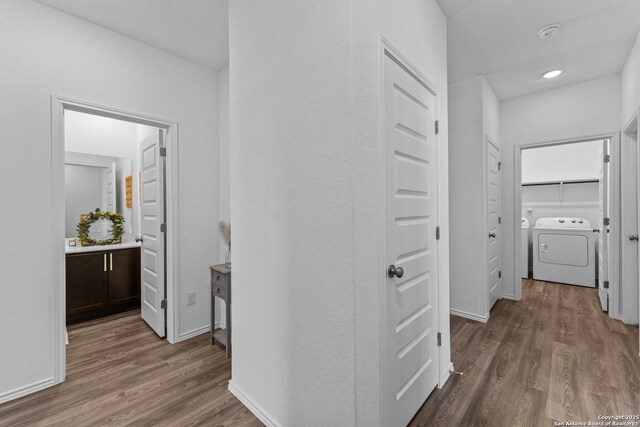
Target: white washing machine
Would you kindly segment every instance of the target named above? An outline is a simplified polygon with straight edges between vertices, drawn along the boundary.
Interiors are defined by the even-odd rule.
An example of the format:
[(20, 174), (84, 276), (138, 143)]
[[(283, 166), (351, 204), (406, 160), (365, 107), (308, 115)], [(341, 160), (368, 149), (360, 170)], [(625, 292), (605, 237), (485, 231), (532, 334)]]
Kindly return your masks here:
[(533, 231), (533, 272), (535, 280), (563, 283), (591, 287), (595, 287), (595, 234), (588, 220), (581, 218), (542, 218), (537, 221)]
[(523, 217), (522, 220), (522, 224), (521, 255), (521, 278), (528, 278), (529, 271), (528, 267), (529, 249), (529, 230), (530, 224), (528, 220)]

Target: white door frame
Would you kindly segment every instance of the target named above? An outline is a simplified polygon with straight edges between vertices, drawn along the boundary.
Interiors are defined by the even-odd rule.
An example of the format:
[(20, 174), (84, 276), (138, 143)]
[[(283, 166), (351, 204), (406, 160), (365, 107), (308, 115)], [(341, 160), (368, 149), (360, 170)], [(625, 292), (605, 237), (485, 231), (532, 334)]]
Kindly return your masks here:
[[(381, 35), (378, 52), (379, 81), (378, 86), (379, 123), (378, 152), (379, 179), (378, 184), (378, 265), (380, 269), (378, 276), (379, 314), (379, 336), (380, 340), (379, 355), (387, 355), (386, 281), (386, 258), (385, 205), (386, 201), (385, 192), (386, 178), (384, 148), (385, 141), (384, 98), (384, 58), (388, 54), (403, 68), (428, 87), (436, 97), (436, 105), (439, 106), (438, 90), (434, 84), (397, 49), (394, 45)], [(438, 191), (437, 223), (440, 227), (440, 239), (438, 243), (438, 267), (439, 281), (437, 290), (438, 294), (438, 326), (442, 344), (439, 348), (438, 357), (439, 388), (443, 387), (453, 370), (453, 365), (450, 360), (449, 282), (448, 209), (448, 167), (437, 167)], [(381, 395), (380, 420), (388, 421), (387, 362), (386, 357), (380, 357), (380, 379)], [(443, 148), (437, 144), (437, 165), (448, 165), (448, 150), (445, 143)], [(440, 120), (437, 107), (436, 110), (436, 120)]]
[[(520, 215), (522, 208), (522, 197), (521, 193), (522, 179), (522, 151), (528, 149), (600, 140), (609, 139), (611, 155), (610, 172), (612, 178), (610, 182), (611, 188), (611, 197), (610, 214), (611, 220), (610, 231), (610, 259), (619, 259), (619, 219), (619, 196), (620, 192), (619, 177), (619, 145), (620, 141), (619, 132), (612, 132), (606, 134), (562, 140), (516, 145), (514, 151), (514, 179), (515, 183), (514, 192), (514, 215), (516, 215), (514, 223), (514, 246), (516, 254), (520, 255), (522, 239)], [(609, 289), (610, 299), (615, 301), (619, 296), (619, 269), (609, 266), (609, 277), (610, 285)], [(514, 285), (516, 301), (522, 299), (522, 280), (519, 273), (520, 256), (514, 256), (514, 263), (515, 281)], [(610, 316), (616, 318), (611, 311), (611, 301), (610, 304)]]
[(52, 159), (51, 168), (52, 189), (51, 211), (52, 218), (53, 298), (54, 385), (64, 381), (66, 374), (66, 366), (65, 247), (65, 223), (64, 175), (65, 153), (64, 124), (64, 111), (69, 110), (156, 127), (166, 130), (167, 165), (166, 169), (167, 215), (166, 221), (168, 225), (166, 234), (167, 244), (167, 338), (170, 343), (175, 343), (178, 329), (177, 302), (177, 288), (179, 273), (179, 254), (177, 250), (179, 239), (178, 203), (178, 122), (153, 117), (55, 95), (52, 95)]
[[(491, 299), (490, 293), (489, 272), (489, 242), (488, 238), (489, 230), (489, 224), (488, 220), (489, 206), (488, 199), (489, 195), (488, 191), (489, 171), (488, 156), (489, 148), (488, 144), (492, 145), (497, 149), (500, 156), (500, 162), (502, 159), (502, 147), (497, 144), (487, 135), (485, 135), (485, 142), (483, 148), (483, 159), (484, 181), (483, 195), (484, 217), (483, 221), (484, 227), (484, 238), (487, 239), (485, 243), (485, 251), (484, 274), (486, 291), (484, 297), (484, 304), (483, 308), (488, 320), (488, 318), (492, 307), (490, 303)], [(498, 205), (500, 210), (500, 218), (502, 215), (502, 185), (501, 180), (502, 176), (500, 168), (498, 169), (500, 190), (498, 196), (500, 200)], [(502, 236), (502, 227), (500, 221), (498, 226), (499, 232), (497, 238), (501, 247), (503, 241)], [(502, 269), (502, 247), (499, 248), (500, 253), (499, 258), (500, 269)], [(500, 299), (502, 294), (502, 280), (500, 280), (500, 287), (498, 299)]]
[[(636, 184), (638, 189), (640, 189), (640, 145), (640, 119), (640, 111), (634, 114), (632, 118), (628, 120), (623, 128), (620, 140), (625, 141), (629, 132), (636, 132), (636, 138), (637, 152), (636, 165), (637, 170), (636, 177), (637, 181)], [(622, 310), (617, 318), (626, 322), (632, 321), (627, 313), (626, 315), (624, 310)], [(620, 235), (619, 250), (619, 254), (622, 255), (622, 247), (628, 237), (625, 235)], [(638, 223), (639, 228), (640, 226), (640, 197), (638, 197), (637, 216), (636, 220)], [(638, 300), (639, 319), (640, 317), (640, 289), (638, 295)], [(640, 277), (640, 258), (638, 261), (638, 277)], [(619, 178), (621, 187), (622, 185), (622, 170)], [(622, 307), (624, 303), (622, 301), (618, 301), (619, 307)], [(623, 213), (621, 209), (620, 215), (622, 220)], [(622, 275), (622, 267), (621, 265), (620, 275)], [(640, 287), (640, 282), (635, 285)], [(624, 283), (622, 285), (624, 288)]]

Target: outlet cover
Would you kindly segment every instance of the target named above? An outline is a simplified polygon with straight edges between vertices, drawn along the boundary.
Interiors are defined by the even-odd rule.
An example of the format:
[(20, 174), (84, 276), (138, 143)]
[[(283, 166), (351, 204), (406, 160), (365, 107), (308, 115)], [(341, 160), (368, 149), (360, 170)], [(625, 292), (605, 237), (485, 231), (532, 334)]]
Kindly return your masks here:
[(187, 295), (187, 305), (194, 305), (196, 301), (196, 293), (194, 292), (189, 292), (185, 295)]

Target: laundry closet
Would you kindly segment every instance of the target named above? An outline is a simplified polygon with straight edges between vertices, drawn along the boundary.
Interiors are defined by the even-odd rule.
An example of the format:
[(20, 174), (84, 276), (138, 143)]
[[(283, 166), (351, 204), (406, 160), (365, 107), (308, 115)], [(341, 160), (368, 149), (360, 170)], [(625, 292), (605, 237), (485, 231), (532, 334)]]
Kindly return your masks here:
[(522, 205), (522, 222), (521, 277), (542, 281), (590, 287), (596, 287), (596, 278), (600, 276), (597, 265), (605, 266), (604, 257), (605, 253), (602, 238), (606, 236), (608, 229), (606, 222), (608, 201), (607, 182), (605, 163), (609, 140), (595, 140), (528, 148), (522, 151), (521, 167), (522, 179), (521, 195)]

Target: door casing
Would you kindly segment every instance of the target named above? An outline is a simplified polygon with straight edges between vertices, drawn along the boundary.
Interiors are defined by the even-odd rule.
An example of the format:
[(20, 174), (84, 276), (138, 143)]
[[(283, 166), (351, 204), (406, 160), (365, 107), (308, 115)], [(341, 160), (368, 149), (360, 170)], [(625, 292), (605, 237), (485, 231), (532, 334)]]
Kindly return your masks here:
[[(617, 301), (621, 310), (618, 317), (626, 323), (635, 323), (640, 317), (640, 289), (632, 289), (632, 286), (640, 286), (639, 282), (634, 283), (621, 283), (622, 291), (622, 298)], [(620, 152), (622, 152), (622, 145), (626, 143), (632, 143), (636, 144), (636, 157), (635, 161), (636, 175), (636, 188), (640, 190), (640, 145), (640, 118), (640, 113), (637, 113), (628, 121), (622, 132)], [(623, 259), (622, 246), (628, 243), (628, 233), (624, 233), (620, 229), (620, 239), (619, 243), (620, 257), (621, 263)], [(637, 232), (640, 227), (640, 197), (637, 197), (637, 215), (635, 216), (636, 226), (635, 231)], [(632, 303), (629, 299), (625, 298), (625, 290), (627, 295), (631, 292), (635, 291), (638, 295), (638, 301)], [(621, 165), (620, 172), (621, 195), (624, 183), (622, 183), (624, 171)], [(629, 311), (637, 304), (638, 315), (632, 314)], [(637, 259), (637, 277), (640, 277), (640, 259)], [(620, 215), (620, 220), (626, 219), (626, 215), (621, 208)], [(621, 281), (623, 275), (622, 271), (623, 265), (620, 270), (620, 275)], [(638, 253), (640, 258), (640, 247)]]
[[(489, 208), (489, 201), (488, 203), (489, 193), (488, 187), (489, 181), (489, 166), (488, 162), (489, 144), (496, 148), (499, 156), (499, 162), (501, 162), (502, 156), (502, 152), (501, 147), (494, 142), (489, 136), (485, 136), (485, 141), (483, 155), (485, 178), (485, 184), (483, 189), (484, 193), (483, 201), (484, 205), (484, 220), (485, 240), (490, 232), (490, 226), (488, 218)], [(489, 241), (486, 242), (485, 249), (485, 254), (484, 273), (486, 289), (484, 293), (484, 312), (488, 316), (492, 307), (490, 294), (491, 288), (489, 279), (490, 275), (489, 266)], [(498, 262), (500, 271), (502, 268), (502, 232), (501, 221), (499, 221), (497, 228), (498, 229), (497, 238), (499, 247), (498, 250), (499, 258)], [(499, 184), (498, 202), (499, 216), (502, 217), (502, 210), (501, 206), (502, 198), (501, 172), (499, 166), (498, 170)], [(501, 296), (502, 290), (498, 289), (498, 300)], [(498, 286), (502, 288), (502, 281), (500, 277)]]
[[(610, 204), (609, 209), (611, 221), (610, 230), (610, 250), (609, 257), (614, 260), (619, 259), (619, 199), (620, 195), (619, 168), (619, 152), (620, 136), (619, 132), (612, 132), (607, 134), (563, 140), (518, 145), (514, 147), (514, 213), (520, 213), (522, 209), (522, 196), (521, 192), (522, 180), (522, 151), (527, 149), (608, 139), (610, 143), (610, 152), (611, 158), (610, 167), (611, 179), (609, 183), (610, 187)], [(611, 301), (619, 299), (619, 269), (609, 264), (609, 273), (610, 317), (615, 318), (620, 313), (612, 312)], [(517, 273), (519, 269), (520, 257), (515, 255), (513, 268), (516, 273), (514, 278), (515, 300), (522, 300), (522, 281)], [(517, 216), (514, 222), (514, 243), (518, 256), (522, 241), (520, 216)]]
[(167, 340), (171, 343), (176, 342), (178, 329), (178, 302), (177, 288), (179, 273), (179, 245), (178, 190), (178, 122), (140, 114), (56, 95), (51, 98), (52, 108), (52, 161), (51, 165), (52, 175), (52, 214), (53, 296), (54, 327), (53, 332), (54, 354), (54, 385), (63, 382), (66, 375), (65, 270), (64, 177), (65, 151), (64, 128), (64, 114), (66, 110), (80, 112), (164, 129), (166, 133), (167, 165), (166, 169), (167, 249), (167, 263), (166, 267), (167, 283)]

